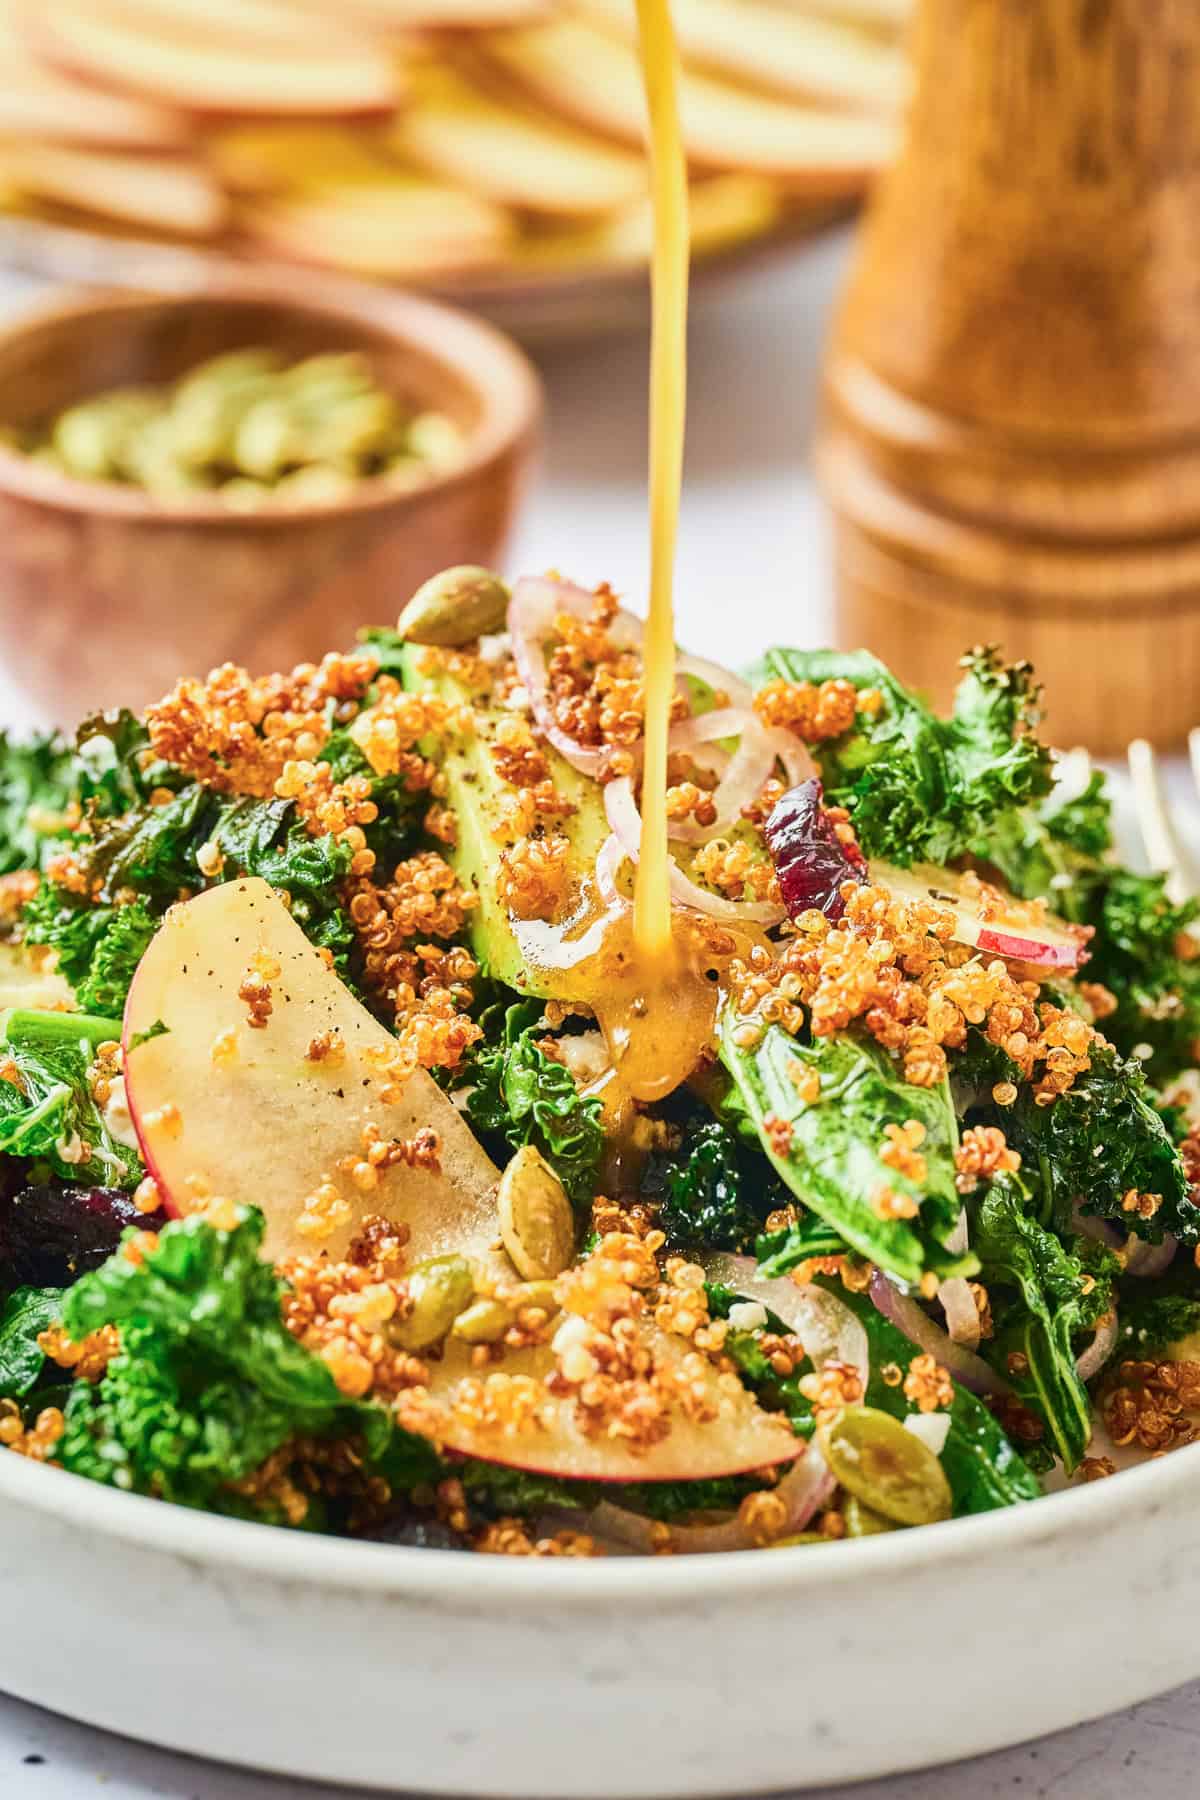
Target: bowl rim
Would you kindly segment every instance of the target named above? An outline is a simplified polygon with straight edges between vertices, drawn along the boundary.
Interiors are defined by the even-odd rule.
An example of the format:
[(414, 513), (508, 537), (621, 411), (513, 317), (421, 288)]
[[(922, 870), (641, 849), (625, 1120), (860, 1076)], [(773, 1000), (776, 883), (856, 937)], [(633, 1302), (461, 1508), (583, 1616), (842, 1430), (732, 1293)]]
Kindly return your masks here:
[(1095, 1482), (1001, 1509), (910, 1531), (831, 1543), (814, 1556), (811, 1545), (702, 1556), (525, 1559), (338, 1538), (214, 1514), (113, 1489), (10, 1453), (0, 1455), (0, 1499), (47, 1513), (63, 1524), (195, 1563), (218, 1563), (259, 1578), (389, 1597), (415, 1596), (471, 1606), (525, 1604), (536, 1610), (605, 1611), (616, 1602), (679, 1602), (693, 1597), (736, 1603), (767, 1592), (848, 1585), (929, 1571), (944, 1580), (956, 1565), (1014, 1553), (1022, 1543), (1036, 1544), (1098, 1530), (1113, 1531), (1134, 1522), (1142, 1529), (1156, 1507), (1181, 1494), (1193, 1495), (1200, 1470), (1200, 1444), (1192, 1444)]
[(95, 314), (121, 315), (207, 303), (261, 303), (309, 317), (366, 329), (411, 346), (468, 384), (480, 405), (479, 418), (465, 437), (462, 459), (413, 488), (390, 487), (383, 478), (366, 478), (337, 498), (243, 511), (209, 495), (179, 499), (153, 499), (134, 486), (77, 478), (46, 467), (0, 440), (0, 493), (65, 512), (163, 527), (190, 525), (238, 530), (249, 527), (285, 531), (310, 521), (406, 511), (470, 485), (503, 458), (534, 444), (544, 415), (543, 385), (530, 359), (503, 331), (455, 306), (406, 291), (367, 287), (318, 274), (298, 295), (277, 278), (222, 269), (196, 281), (163, 289), (71, 286), (10, 313), (0, 329), (0, 350), (47, 326), (77, 324), (84, 328)]

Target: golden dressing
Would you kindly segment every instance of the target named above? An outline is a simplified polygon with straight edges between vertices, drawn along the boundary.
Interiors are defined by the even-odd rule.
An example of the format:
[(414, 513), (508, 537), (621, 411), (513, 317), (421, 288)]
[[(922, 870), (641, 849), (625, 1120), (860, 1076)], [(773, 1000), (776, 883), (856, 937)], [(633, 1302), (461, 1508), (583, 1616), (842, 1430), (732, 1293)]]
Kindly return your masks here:
[(641, 844), (632, 906), (623, 898), (605, 906), (591, 887), (581, 898), (575, 918), (556, 929), (524, 927), (519, 933), (527, 960), (555, 976), (555, 989), (592, 1008), (603, 1032), (613, 1067), (596, 1084), (611, 1130), (632, 1118), (633, 1103), (660, 1100), (685, 1081), (713, 1046), (724, 968), (733, 947), (731, 934), (721, 955), (713, 956), (713, 935), (703, 919), (671, 907), (666, 799), (670, 713), (675, 681), (673, 580), (684, 443), (689, 242), (687, 171), (678, 122), (678, 56), (667, 0), (638, 0), (639, 32), (649, 120), (649, 151), (654, 221), (649, 457), (650, 525), (650, 607), (644, 642), (645, 709)]
[(686, 341), (689, 251), (687, 168), (681, 141), (678, 99), (678, 57), (668, 0), (637, 0), (640, 48), (649, 122), (649, 153), (654, 223), (649, 455), (650, 527), (650, 602), (644, 654), (645, 711), (641, 849), (636, 881), (633, 938), (648, 970), (672, 954), (666, 803), (668, 738), (675, 669), (673, 605), (673, 580), (683, 459), (686, 394)]

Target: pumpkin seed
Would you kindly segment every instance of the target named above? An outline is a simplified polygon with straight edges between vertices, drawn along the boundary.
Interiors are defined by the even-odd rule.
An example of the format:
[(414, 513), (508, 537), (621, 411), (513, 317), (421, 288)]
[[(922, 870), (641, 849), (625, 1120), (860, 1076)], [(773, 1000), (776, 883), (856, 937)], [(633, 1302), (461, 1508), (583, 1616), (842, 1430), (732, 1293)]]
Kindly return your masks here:
[(418, 415), (412, 420), (407, 436), (409, 452), (434, 467), (447, 467), (457, 461), (461, 453), (462, 443), (461, 433), (454, 421), (441, 413), (426, 412)]
[(893, 1521), (864, 1503), (855, 1494), (847, 1494), (841, 1509), (847, 1536), (856, 1538), (888, 1532), (897, 1528)]
[(405, 606), (397, 623), (400, 636), (414, 643), (445, 647), (458, 647), (482, 635), (503, 629), (511, 596), (507, 587), (497, 574), (478, 566), (460, 565), (442, 571), (425, 582)]
[(247, 348), (211, 359), (167, 386), (113, 390), (67, 409), (45, 427), (21, 435), (21, 450), (80, 479), (129, 482), (162, 497), (213, 491), (244, 512), (273, 500), (292, 506), (341, 500), (360, 480), (379, 480), (400, 491), (418, 487), (462, 455), (462, 433), (450, 419), (434, 412), (412, 413), (376, 379), (370, 360), (357, 352), (319, 354), (286, 367), (277, 351)]
[(914, 1526), (949, 1518), (953, 1507), (951, 1490), (940, 1461), (924, 1443), (891, 1415), (865, 1405), (847, 1407), (817, 1427), (816, 1439), (830, 1469), (842, 1486), (873, 1510), (899, 1524)]
[(427, 1260), (416, 1265), (408, 1276), (406, 1283), (410, 1305), (404, 1315), (389, 1322), (387, 1329), (388, 1340), (398, 1348), (417, 1352), (443, 1340), (458, 1316), (470, 1305), (474, 1295), (474, 1279), (469, 1261), (456, 1254)]
[(527, 1280), (551, 1280), (570, 1266), (575, 1250), (575, 1223), (571, 1205), (560, 1179), (534, 1146), (526, 1145), (511, 1159), (501, 1179), (498, 1196), (499, 1223), (504, 1246), (518, 1273)]
[(454, 1320), (451, 1336), (472, 1344), (498, 1342), (514, 1322), (513, 1315), (507, 1306), (494, 1299), (480, 1299), (469, 1306)]

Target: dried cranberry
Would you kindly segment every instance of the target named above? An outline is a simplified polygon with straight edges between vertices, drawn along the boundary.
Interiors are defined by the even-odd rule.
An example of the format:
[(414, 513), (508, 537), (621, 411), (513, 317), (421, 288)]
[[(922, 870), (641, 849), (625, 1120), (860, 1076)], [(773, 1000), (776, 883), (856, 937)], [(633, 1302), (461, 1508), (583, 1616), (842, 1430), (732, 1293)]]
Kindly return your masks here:
[(841, 886), (848, 881), (863, 881), (866, 871), (865, 862), (855, 843), (843, 844), (822, 801), (822, 782), (811, 778), (785, 793), (767, 818), (763, 829), (775, 866), (785, 907), (793, 918), (808, 910), (818, 910), (834, 921), (843, 915), (845, 904)]
[(75, 1187), (50, 1184), (25, 1188), (0, 1200), (0, 1281), (16, 1285), (65, 1286), (102, 1263), (117, 1248), (123, 1231), (130, 1225), (157, 1231), (169, 1221), (161, 1210), (147, 1215), (138, 1210), (129, 1194), (116, 1189)]

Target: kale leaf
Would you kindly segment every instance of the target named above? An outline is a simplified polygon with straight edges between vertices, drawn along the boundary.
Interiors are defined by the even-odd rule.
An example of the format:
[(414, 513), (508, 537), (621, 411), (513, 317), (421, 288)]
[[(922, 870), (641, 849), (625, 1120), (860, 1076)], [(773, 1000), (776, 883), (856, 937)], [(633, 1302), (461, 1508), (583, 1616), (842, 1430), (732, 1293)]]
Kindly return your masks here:
[(159, 806), (144, 802), (119, 815), (93, 818), (88, 834), (72, 838), (71, 847), (95, 898), (91, 901), (45, 879), (24, 912), (25, 941), (56, 949), (62, 974), (74, 985), (80, 1004), (117, 1012), (122, 1009), (132, 974), (163, 912), (186, 890), (208, 885), (196, 859), (202, 845), (214, 842), (226, 857), (223, 880), (248, 872), (290, 893), (292, 914), (314, 943), (332, 948), (338, 968), (345, 971), (355, 934), (338, 894), (353, 853), (342, 840), (309, 834), (290, 801), (221, 797), (192, 782)]
[(1118, 1308), (1118, 1338), (1109, 1362), (1129, 1357), (1140, 1360), (1153, 1359), (1200, 1332), (1200, 1294), (1175, 1291), (1164, 1293), (1157, 1291), (1157, 1286), (1133, 1279), (1123, 1286)]
[[(727, 1008), (722, 1029), (721, 1056), (760, 1135), (765, 1153), (787, 1188), (856, 1252), (906, 1281), (917, 1282), (927, 1268), (941, 1275), (975, 1273), (975, 1257), (955, 1255), (945, 1248), (962, 1211), (955, 1186), (956, 1123), (944, 1089), (933, 1091), (903, 1083), (882, 1049), (867, 1037), (848, 1033), (801, 1043), (776, 1025), (769, 1026), (756, 1048), (743, 1048), (734, 1040), (739, 1021)], [(922, 1148), (928, 1171), (920, 1184), (880, 1160), (888, 1125), (901, 1126), (913, 1118), (927, 1131)], [(882, 1217), (877, 1204), (885, 1189), (914, 1202), (914, 1218)], [(819, 1076), (820, 1094), (813, 1104), (801, 1100), (792, 1075), (811, 1072)], [(772, 1115), (791, 1129), (786, 1155), (764, 1122)]]
[(65, 1468), (110, 1484), (195, 1506), (237, 1509), (227, 1490), (295, 1437), (352, 1436), (361, 1440), (367, 1464), (405, 1471), (410, 1482), (429, 1478), (437, 1466), (430, 1447), (397, 1429), (384, 1407), (343, 1398), (327, 1366), (288, 1333), (279, 1310), (282, 1285), (269, 1264), (259, 1259), (264, 1219), (255, 1209), (243, 1209), (234, 1230), (222, 1232), (198, 1217), (172, 1222), (137, 1262), (122, 1249), (68, 1290), (63, 1307), (63, 1324), (77, 1340), (109, 1322), (120, 1327), (121, 1349), (97, 1386), (79, 1382), (72, 1388), (58, 1454)]
[[(997, 1125), (1023, 1160), (1022, 1171), (1038, 1198), (1041, 1222), (1066, 1231), (1077, 1203), (1087, 1215), (1113, 1219), (1155, 1243), (1169, 1230), (1191, 1246), (1200, 1242), (1200, 1208), (1193, 1202), (1179, 1153), (1148, 1094), (1138, 1061), (1121, 1059), (1111, 1045), (1095, 1042), (1090, 1050), (1091, 1067), (1050, 1104), (1042, 1107), (1007, 1055), (973, 1027), (967, 1046), (952, 1062), (957, 1098), (968, 1122)], [(1131, 1190), (1160, 1196), (1161, 1204), (1150, 1219), (1122, 1209), (1122, 1200)], [(1014, 1104), (1000, 1108), (991, 1097), (997, 1082), (1017, 1086)]]
[(1117, 999), (1117, 1010), (1102, 1021), (1103, 1032), (1127, 1055), (1148, 1044), (1153, 1052), (1144, 1065), (1153, 1079), (1164, 1082), (1195, 1062), (1200, 1033), (1200, 958), (1190, 933), (1200, 915), (1200, 900), (1173, 903), (1167, 896), (1165, 878), (1111, 867), (1088, 886), (1084, 921), (1096, 927), (1085, 976), (1106, 986)]
[(0, 1080), (0, 1153), (46, 1161), (63, 1180), (101, 1186), (132, 1187), (141, 1179), (142, 1165), (136, 1152), (113, 1138), (89, 1090), (87, 1072), (99, 1043), (120, 1038), (120, 1021), (71, 1013), (15, 1010), (7, 1014), (0, 1037), (0, 1056), (11, 1063), (16, 1079)]
[(56, 837), (67, 829), (62, 817), (73, 794), (72, 753), (66, 742), (55, 735), (40, 735), (19, 743), (0, 731), (0, 874), (39, 867), (48, 848), (53, 848)]
[(45, 1358), (37, 1342), (38, 1336), (60, 1317), (62, 1309), (62, 1289), (25, 1286), (12, 1291), (0, 1311), (0, 1398), (18, 1398), (29, 1392), (41, 1374)]
[(764, 1214), (777, 1203), (778, 1185), (756, 1142), (753, 1149), (741, 1144), (728, 1125), (697, 1108), (683, 1122), (680, 1149), (651, 1153), (639, 1185), (640, 1196), (658, 1204), (657, 1222), (673, 1248), (685, 1251), (714, 1248), (734, 1250), (750, 1248), (761, 1231)]
[(1027, 664), (1004, 665), (993, 649), (975, 650), (964, 661), (964, 672), (949, 719), (941, 719), (866, 652), (806, 651), (777, 648), (766, 652), (764, 674), (794, 681), (849, 680), (858, 691), (874, 690), (883, 696), (877, 713), (859, 713), (850, 731), (813, 747), (830, 804), (847, 807), (864, 853), (906, 866), (921, 860), (943, 865), (967, 853), (983, 854), (996, 823), (1050, 790), (1050, 754), (1036, 737), (1037, 693)]
[(1103, 773), (1093, 772), (1082, 790), (1056, 789), (1041, 805), (1011, 814), (996, 823), (985, 855), (1019, 896), (1044, 898), (1070, 921), (1094, 928), (1084, 976), (1110, 989), (1118, 1007), (1101, 1022), (1104, 1033), (1125, 1057), (1151, 1048), (1143, 1066), (1160, 1085), (1197, 1061), (1195, 1045), (1200, 1042), (1200, 957), (1191, 938), (1200, 917), (1200, 900), (1171, 901), (1164, 875), (1135, 872), (1112, 860), (1111, 805)]
[(802, 1213), (795, 1224), (757, 1238), (755, 1249), (760, 1275), (769, 1278), (784, 1276), (811, 1259), (852, 1254), (851, 1249), (839, 1232), (814, 1213)]
[[(983, 1349), (1045, 1424), (1050, 1445), (1070, 1474), (1085, 1452), (1093, 1429), (1088, 1393), (1076, 1371), (1076, 1339), (1092, 1330), (1113, 1304), (1112, 1279), (1119, 1267), (1114, 1256), (1080, 1237), (1067, 1246), (1031, 1214), (1029, 1190), (1016, 1174), (997, 1175), (972, 1214), (971, 1240), (979, 1255), (995, 1318), (996, 1334)], [(1003, 1302), (1000, 1288), (1014, 1289), (1012, 1303)]]
[(600, 1099), (581, 1096), (568, 1069), (547, 1057), (536, 1041), (545, 1006), (539, 1001), (520, 1001), (506, 1007), (491, 1007), (483, 1019), (485, 1038), (470, 1059), (465, 1078), (473, 1084), (466, 1098), (466, 1116), (480, 1133), (502, 1138), (514, 1149), (533, 1143), (554, 1169), (576, 1208), (585, 1208), (595, 1196), (598, 1166), (604, 1145)]
[(1082, 788), (1071, 788), (1061, 781), (1041, 803), (1002, 814), (993, 823), (984, 855), (1018, 896), (1046, 898), (1059, 913), (1076, 923), (1088, 923), (1090, 890), (1105, 877), (1102, 862), (1112, 847), (1111, 805), (1104, 773), (1092, 770)]

